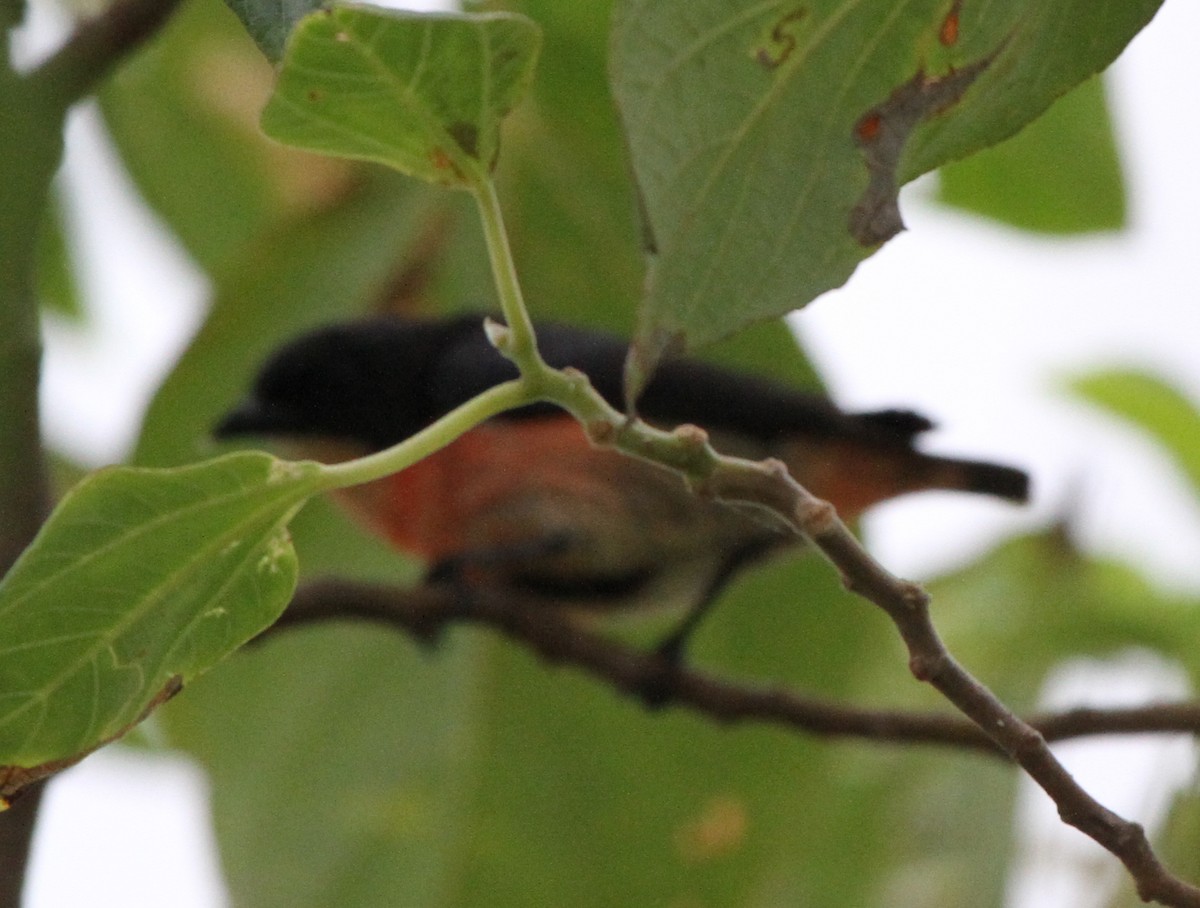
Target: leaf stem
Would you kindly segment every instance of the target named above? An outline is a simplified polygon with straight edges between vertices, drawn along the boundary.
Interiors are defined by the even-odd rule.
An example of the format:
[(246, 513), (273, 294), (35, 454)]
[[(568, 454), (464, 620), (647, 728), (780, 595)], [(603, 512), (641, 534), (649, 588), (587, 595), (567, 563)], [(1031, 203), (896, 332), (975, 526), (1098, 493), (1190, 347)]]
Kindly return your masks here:
[(485, 178), (473, 191), (482, 222), (493, 275), (508, 333), (498, 345), (502, 352), (516, 364), (522, 375), (534, 381), (539, 381), (550, 371), (538, 352), (535, 332), (524, 301), (503, 220), (501, 208), (493, 180)]
[(322, 466), (322, 485), (327, 489), (338, 489), (373, 481), (400, 471), (443, 448), (463, 434), (489, 418), (502, 412), (534, 402), (539, 397), (522, 377), (493, 387), (466, 402), (421, 431), (389, 448), (361, 458), (337, 464)]

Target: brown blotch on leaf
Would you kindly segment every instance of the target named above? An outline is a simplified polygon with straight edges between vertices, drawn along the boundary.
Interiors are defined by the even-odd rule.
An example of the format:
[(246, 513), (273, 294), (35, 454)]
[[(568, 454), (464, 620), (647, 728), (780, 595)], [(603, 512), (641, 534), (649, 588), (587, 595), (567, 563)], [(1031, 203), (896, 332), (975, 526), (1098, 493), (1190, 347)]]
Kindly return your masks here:
[(762, 44), (755, 49), (754, 59), (767, 70), (774, 70), (788, 59), (797, 46), (797, 40), (793, 27), (807, 16), (808, 10), (802, 7), (798, 7), (776, 21)]
[(479, 129), (475, 124), (460, 121), (451, 124), (447, 127), (447, 131), (454, 141), (465, 153), (474, 158), (478, 158)]
[(443, 149), (435, 147), (429, 153), (428, 158), (434, 169), (440, 172), (441, 176), (436, 178), (441, 185), (454, 185), (466, 182), (466, 176), (450, 154)]
[(864, 143), (872, 141), (877, 137), (882, 124), (882, 117), (876, 113), (872, 113), (867, 115), (860, 119), (855, 128), (855, 133), (856, 137), (860, 143)]
[(991, 65), (1000, 48), (980, 60), (942, 76), (931, 78), (922, 70), (891, 93), (886, 101), (869, 110), (853, 126), (853, 137), (862, 154), (869, 173), (868, 185), (850, 213), (848, 228), (857, 243), (868, 247), (884, 243), (904, 228), (898, 205), (898, 186), (896, 172), (906, 142), (915, 128), (923, 122), (942, 113), (957, 103), (971, 85)]

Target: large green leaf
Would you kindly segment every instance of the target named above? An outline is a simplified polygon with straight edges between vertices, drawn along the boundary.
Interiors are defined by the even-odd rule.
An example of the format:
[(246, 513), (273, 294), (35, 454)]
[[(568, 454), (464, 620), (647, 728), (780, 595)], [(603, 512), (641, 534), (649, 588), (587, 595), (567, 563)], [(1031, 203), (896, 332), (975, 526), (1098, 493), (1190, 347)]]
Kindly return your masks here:
[[(632, 332), (644, 269), (637, 225), (635, 197), (624, 143), (606, 79), (608, 47), (604, 39), (611, 13), (608, 3), (563, 3), (558, 0), (524, 0), (510, 5), (534, 19), (546, 34), (529, 100), (506, 122), (504, 151), (496, 175), (523, 289), (535, 316), (591, 325), (627, 336)], [(815, 388), (821, 384), (797, 347), (794, 333), (781, 320), (760, 324), (705, 353), (721, 362)], [(479, 256), (481, 251), (472, 249), (465, 254)]]
[(504, 13), (471, 15), (416, 15), (355, 6), (342, 6), (308, 16), (296, 27), (288, 44), (276, 90), (261, 117), (264, 132), (283, 143), (328, 154), (383, 163), (436, 184), (466, 188), (480, 187), (489, 175), (498, 155), (500, 122), (525, 94), (532, 77), (540, 39), (539, 28), (523, 16)]
[(31, 546), (0, 583), (0, 616), (5, 632), (0, 649), (0, 764), (27, 769), (79, 756), (123, 732), (166, 690), (199, 674), (271, 623), (290, 599), (297, 567), (285, 524), (320, 482), (316, 464), (293, 464), (259, 453), (244, 453), (174, 470), (111, 468), (92, 475), (65, 497)]
[(478, 707), (480, 641), (449, 641), (434, 654), (423, 652), (402, 637), (365, 626), (342, 625), (291, 631), (246, 649), (177, 698), (163, 713), (172, 743), (200, 759), (211, 777), (215, 826), (234, 903), (247, 908), (309, 908), (444, 904), (455, 884), (454, 865), (459, 854), (475, 780), (491, 756), (478, 740), (473, 719)]
[(1101, 77), (1091, 79), (1056, 101), (1045, 114), (1005, 142), (940, 169), (938, 200), (1028, 230), (1050, 233), (1075, 233), (1118, 229), (1124, 225), (1126, 200), (1117, 146)]
[(1196, 493), (1200, 497), (1200, 410), (1195, 403), (1166, 381), (1144, 372), (1114, 369), (1081, 377), (1072, 382), (1073, 389), (1088, 400), (1129, 421), (1152, 436), (1173, 458), (1184, 471)]
[(857, 264), (902, 227), (896, 200), (897, 189), (915, 176), (1007, 137), (1044, 111), (1057, 97), (1106, 66), (1153, 14), (1160, 0), (1030, 0), (1000, 4), (964, 4), (954, 0), (924, 0), (898, 5), (890, 0), (825, 0), (815, 3), (708, 0), (621, 0), (614, 20), (611, 77), (627, 133), (650, 239), (650, 268), (638, 333), (640, 374), (645, 375), (665, 350), (702, 345), (755, 321), (790, 311), (846, 280)]
[[(218, 826), (235, 899), (247, 908), (413, 904), (429, 905), (640, 904), (689, 897), (714, 905), (867, 904), (889, 868), (871, 857), (895, 838), (890, 823), (868, 836), (863, 825), (882, 808), (899, 815), (916, 794), (894, 773), (894, 752), (870, 754), (858, 772), (844, 773), (845, 749), (753, 726), (734, 730), (684, 712), (649, 711), (570, 671), (550, 669), (518, 648), (476, 632), (452, 631), (435, 653), (421, 653), (410, 641), (370, 628), (318, 628), (286, 634), (244, 653), (167, 710), (172, 736), (201, 757), (212, 773)], [(789, 681), (831, 693), (856, 689), (863, 665), (878, 671), (881, 653), (895, 652), (888, 686), (905, 677), (905, 664), (882, 618), (854, 604), (824, 563), (805, 559), (754, 572), (743, 587), (725, 599), (697, 644), (696, 659), (727, 674)], [(932, 858), (946, 847), (932, 841), (907, 850)]]

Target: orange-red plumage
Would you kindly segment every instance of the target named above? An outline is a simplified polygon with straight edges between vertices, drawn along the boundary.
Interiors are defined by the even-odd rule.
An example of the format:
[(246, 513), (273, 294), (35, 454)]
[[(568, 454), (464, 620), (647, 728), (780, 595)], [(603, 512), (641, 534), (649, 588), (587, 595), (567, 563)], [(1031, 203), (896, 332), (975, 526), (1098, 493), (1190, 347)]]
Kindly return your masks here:
[[(695, 497), (679, 475), (590, 443), (579, 424), (549, 406), (535, 406), (494, 418), (395, 476), (339, 494), (352, 511), (397, 547), (437, 566), (452, 565), (464, 583), (497, 587), (540, 599), (601, 607), (682, 600), (702, 609), (739, 565), (798, 541), (765, 515)], [(781, 458), (799, 481), (849, 519), (881, 500), (924, 489), (955, 489), (1023, 501), (1028, 479), (1019, 470), (987, 463), (932, 456), (914, 449), (914, 439), (931, 424), (907, 410), (846, 415), (825, 399), (695, 362), (674, 360), (660, 369), (638, 404), (644, 418), (666, 427), (694, 421), (709, 431), (716, 449), (741, 456)], [(514, 375), (516, 370), (487, 343), (478, 320), (424, 321), (378, 319), (324, 329), (286, 346), (264, 367), (248, 400), (225, 420), (218, 433), (283, 435), (302, 442), (326, 439), (366, 452), (409, 437), (473, 395)], [(610, 402), (619, 403), (623, 344), (603, 335), (548, 324), (539, 328), (540, 349), (551, 365), (579, 367)]]

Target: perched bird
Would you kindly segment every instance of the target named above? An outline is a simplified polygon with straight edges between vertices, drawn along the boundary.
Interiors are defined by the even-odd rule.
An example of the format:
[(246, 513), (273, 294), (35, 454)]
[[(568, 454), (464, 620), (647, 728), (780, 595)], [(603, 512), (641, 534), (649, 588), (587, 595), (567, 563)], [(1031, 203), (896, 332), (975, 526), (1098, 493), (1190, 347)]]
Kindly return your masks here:
[[(427, 560), (433, 575), (472, 588), (497, 589), (535, 601), (594, 609), (678, 605), (687, 615), (661, 649), (676, 655), (699, 618), (738, 568), (771, 552), (799, 544), (799, 539), (763, 514), (696, 497), (676, 473), (593, 445), (570, 414), (542, 403), (502, 414), (467, 432), (445, 448), (398, 474), (338, 494), (353, 513), (398, 548)], [(412, 435), (476, 394), (517, 375), (516, 368), (487, 341), (479, 315), (440, 320), (381, 317), (324, 327), (287, 344), (267, 359), (247, 397), (215, 428), (218, 437), (263, 436), (286, 440), (299, 455), (330, 462), (380, 450)], [(1023, 503), (1030, 483), (1024, 471), (991, 463), (934, 456), (914, 450), (914, 440), (933, 424), (907, 409), (845, 414), (826, 398), (696, 361), (680, 359), (664, 362), (638, 402), (639, 416), (664, 428), (690, 422), (705, 428), (718, 452), (753, 458), (779, 457), (798, 481), (850, 519), (881, 500), (934, 488), (977, 493)], [(581, 369), (609, 402), (620, 408), (626, 343), (608, 335), (555, 324), (537, 326), (539, 349), (549, 365)]]

